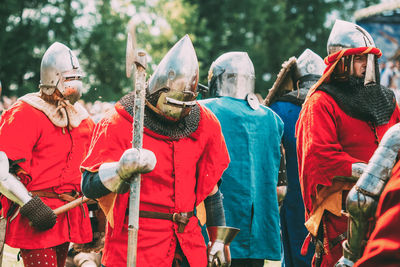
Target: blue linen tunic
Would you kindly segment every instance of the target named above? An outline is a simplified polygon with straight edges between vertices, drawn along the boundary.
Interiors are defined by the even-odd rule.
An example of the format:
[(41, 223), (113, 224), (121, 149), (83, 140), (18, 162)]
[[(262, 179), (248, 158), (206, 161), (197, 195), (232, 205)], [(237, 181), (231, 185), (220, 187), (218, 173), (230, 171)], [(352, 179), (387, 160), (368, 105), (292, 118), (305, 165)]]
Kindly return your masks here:
[(280, 260), (281, 251), (280, 236), (279, 215), (276, 189), (280, 162), (280, 145), (283, 132), (283, 123), (277, 114), (267, 107), (262, 106), (257, 110), (252, 110), (245, 100), (241, 100), (229, 97), (221, 97), (198, 101), (213, 112), (220, 122), (231, 161), (229, 166), (222, 175), (222, 182), (220, 189), (224, 197), (223, 201), (227, 226), (240, 228), (240, 232), (231, 244), (230, 248), (233, 259), (246, 258), (276, 260)]
[(308, 233), (304, 225), (305, 220), (304, 217), (305, 213), (303, 200), (301, 194), (299, 179), (296, 148), (295, 129), (295, 125), (300, 114), (301, 107), (289, 102), (278, 101), (269, 106), (280, 116), (284, 123), (284, 133), (282, 141), (285, 149), (287, 174), (288, 182), (287, 194), (280, 209), (281, 221), (282, 240), (284, 249), (284, 267), (307, 267), (311, 266), (311, 261), (315, 249), (310, 247), (306, 256), (300, 255), (300, 249), (305, 238)]

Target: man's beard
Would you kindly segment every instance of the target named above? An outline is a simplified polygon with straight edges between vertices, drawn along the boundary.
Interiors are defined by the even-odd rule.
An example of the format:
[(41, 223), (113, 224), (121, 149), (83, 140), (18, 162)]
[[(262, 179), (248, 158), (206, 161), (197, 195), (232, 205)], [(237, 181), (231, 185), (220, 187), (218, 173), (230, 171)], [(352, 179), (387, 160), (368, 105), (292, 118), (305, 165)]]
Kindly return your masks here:
[(349, 83), (349, 87), (352, 88), (356, 89), (360, 89), (364, 87), (365, 88), (364, 84), (365, 78), (366, 77), (361, 77), (349, 76), (348, 83)]

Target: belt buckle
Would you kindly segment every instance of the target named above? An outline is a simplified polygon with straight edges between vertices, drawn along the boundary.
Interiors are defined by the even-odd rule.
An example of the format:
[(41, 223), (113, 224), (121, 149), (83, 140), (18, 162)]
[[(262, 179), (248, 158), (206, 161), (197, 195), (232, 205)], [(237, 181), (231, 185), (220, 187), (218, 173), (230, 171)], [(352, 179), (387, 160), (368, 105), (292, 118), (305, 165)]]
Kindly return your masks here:
[(175, 222), (177, 222), (177, 217), (179, 214), (180, 213), (175, 213), (177, 212), (173, 213), (172, 217), (172, 221)]
[(187, 214), (189, 214), (186, 212), (183, 212), (179, 213), (173, 213), (172, 217), (172, 221), (176, 223), (177, 223), (178, 227), (178, 233), (183, 233), (185, 228), (186, 224), (181, 221), (182, 220), (179, 220), (178, 216), (182, 217), (187, 218)]

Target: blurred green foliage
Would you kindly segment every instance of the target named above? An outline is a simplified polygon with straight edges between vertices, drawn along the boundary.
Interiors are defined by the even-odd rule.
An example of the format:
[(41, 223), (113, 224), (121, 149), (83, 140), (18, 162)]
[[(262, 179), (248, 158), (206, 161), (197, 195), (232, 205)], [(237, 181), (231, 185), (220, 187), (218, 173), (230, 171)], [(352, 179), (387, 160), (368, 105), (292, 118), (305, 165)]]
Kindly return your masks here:
[(311, 0), (307, 1), (285, 0), (218, 0), (101, 0), (97, 1), (83, 0), (2, 0), (0, 4), (0, 77), (3, 87), (3, 94), (20, 96), (37, 90), (40, 78), (40, 61), (45, 50), (55, 41), (64, 43), (76, 52), (86, 75), (85, 79), (86, 91), (83, 98), (90, 101), (98, 100), (114, 101), (130, 90), (133, 83), (125, 76), (125, 57), (126, 33), (132, 29), (136, 32), (137, 46), (145, 50), (149, 56), (149, 66), (148, 73), (151, 74), (155, 67), (169, 48), (185, 34), (189, 34), (194, 44), (200, 64), (200, 82), (206, 84), (209, 65), (222, 53), (230, 51), (247, 51), (254, 64), (256, 72), (256, 91), (265, 97), (277, 74), (283, 61), (292, 56), (299, 56), (304, 49), (309, 48), (325, 58), (326, 53), (326, 42), (334, 17), (351, 21), (355, 10), (378, 2), (378, 0), (363, 1), (359, 0)]

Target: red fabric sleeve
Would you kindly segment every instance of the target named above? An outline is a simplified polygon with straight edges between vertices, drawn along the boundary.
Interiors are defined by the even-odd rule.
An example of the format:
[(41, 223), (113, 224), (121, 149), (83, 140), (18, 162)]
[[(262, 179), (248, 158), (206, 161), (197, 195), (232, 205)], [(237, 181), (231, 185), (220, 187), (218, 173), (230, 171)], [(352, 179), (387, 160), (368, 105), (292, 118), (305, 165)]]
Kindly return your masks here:
[(197, 166), (197, 179), (196, 202), (196, 206), (208, 196), (221, 177), (226, 168), (228, 167), (230, 160), (224, 137), (223, 137), (220, 124), (218, 120), (212, 112), (208, 109), (200, 105), (202, 113), (202, 122), (199, 126), (198, 132), (204, 132), (199, 127), (207, 127), (210, 135), (207, 141), (207, 144)]
[(0, 122), (0, 151), (4, 151), (9, 159), (14, 160), (25, 158), (25, 162), (20, 163), (19, 166), (29, 173), (30, 173), (30, 164), (32, 157), (32, 151), (36, 142), (40, 137), (40, 131), (41, 127), (39, 117), (46, 115), (27, 104), (21, 101), (18, 101), (8, 110), (2, 114)]
[(366, 246), (363, 257), (353, 266), (356, 267), (374, 267), (378, 266), (393, 267), (400, 265), (400, 236), (399, 232), (400, 218), (400, 162), (394, 168), (392, 177), (386, 186), (381, 196), (377, 210), (377, 215), (376, 213), (377, 220), (375, 228)]
[(114, 110), (114, 114), (111, 116), (103, 119), (96, 125), (93, 133), (91, 143), (87, 157), (84, 160), (81, 165), (81, 171), (87, 170), (93, 172), (97, 171), (102, 163), (118, 161), (125, 150), (128, 149), (127, 144), (130, 142), (125, 140), (124, 135), (125, 131), (121, 130), (125, 127), (129, 127), (130, 125), (129, 121), (118, 115), (118, 113)]
[(296, 125), (297, 149), (300, 182), (304, 200), (308, 212), (312, 212), (312, 205), (311, 196), (316, 196), (316, 187), (318, 184), (326, 186), (330, 186), (334, 176), (351, 176), (351, 165), (356, 162), (362, 162), (362, 161), (352, 157), (347, 153), (343, 149), (338, 138), (336, 114), (337, 107), (334, 106), (334, 100), (324, 92), (316, 91), (302, 109), (299, 119)]

